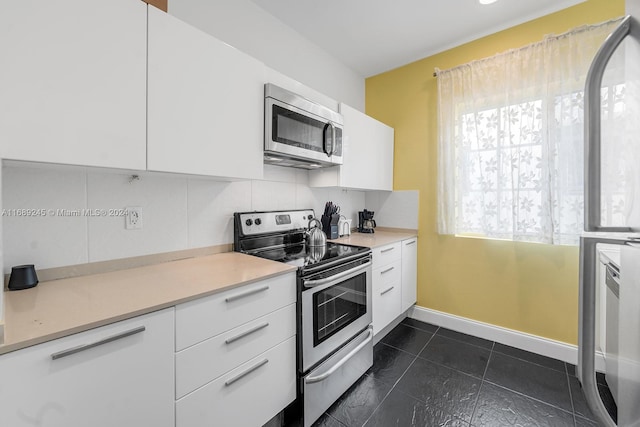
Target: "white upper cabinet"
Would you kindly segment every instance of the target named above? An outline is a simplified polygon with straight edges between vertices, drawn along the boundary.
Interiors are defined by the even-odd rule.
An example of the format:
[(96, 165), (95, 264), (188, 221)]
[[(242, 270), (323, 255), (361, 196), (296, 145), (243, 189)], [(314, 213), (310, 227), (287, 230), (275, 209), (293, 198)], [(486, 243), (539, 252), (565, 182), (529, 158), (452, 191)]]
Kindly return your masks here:
[(276, 70), (269, 67), (265, 66), (265, 83), (271, 83), (288, 90), (301, 96), (335, 111), (339, 111), (339, 103), (333, 99), (323, 94)]
[(0, 154), (2, 158), (32, 161), (145, 170), (146, 64), (146, 4), (140, 1), (126, 0), (93, 1), (85, 0), (37, 1), (33, 0), (5, 0), (0, 4)]
[(262, 63), (203, 32), (153, 7), (149, 7), (148, 28), (148, 121), (147, 166), (148, 170), (247, 179), (263, 178), (264, 67)]
[(341, 102), (340, 111), (344, 119), (343, 142), (343, 165), (334, 167), (310, 171), (310, 187), (339, 187), (363, 190), (374, 190), (393, 191), (393, 183), (394, 129)]

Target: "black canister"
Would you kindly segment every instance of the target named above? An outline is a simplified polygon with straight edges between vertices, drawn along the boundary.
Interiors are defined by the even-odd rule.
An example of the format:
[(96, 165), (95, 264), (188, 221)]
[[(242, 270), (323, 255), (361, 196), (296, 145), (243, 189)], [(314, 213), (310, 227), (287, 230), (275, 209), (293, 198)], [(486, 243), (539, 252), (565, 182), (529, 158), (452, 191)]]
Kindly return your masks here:
[(38, 280), (35, 269), (33, 263), (28, 265), (24, 265), (16, 266), (12, 267), (12, 269), (8, 285), (8, 290), (19, 290), (26, 289), (34, 287), (38, 284)]

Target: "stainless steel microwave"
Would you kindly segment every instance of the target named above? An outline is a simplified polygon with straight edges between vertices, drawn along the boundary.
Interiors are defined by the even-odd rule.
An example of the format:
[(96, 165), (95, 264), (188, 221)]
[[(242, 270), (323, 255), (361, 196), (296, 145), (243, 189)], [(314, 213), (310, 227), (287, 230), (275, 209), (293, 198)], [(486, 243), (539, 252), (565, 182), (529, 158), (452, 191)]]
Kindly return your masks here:
[(268, 82), (265, 86), (265, 128), (264, 155), (265, 163), (309, 169), (338, 165), (342, 165), (343, 153), (342, 135), (343, 131), (343, 120), (342, 115), (326, 107)]

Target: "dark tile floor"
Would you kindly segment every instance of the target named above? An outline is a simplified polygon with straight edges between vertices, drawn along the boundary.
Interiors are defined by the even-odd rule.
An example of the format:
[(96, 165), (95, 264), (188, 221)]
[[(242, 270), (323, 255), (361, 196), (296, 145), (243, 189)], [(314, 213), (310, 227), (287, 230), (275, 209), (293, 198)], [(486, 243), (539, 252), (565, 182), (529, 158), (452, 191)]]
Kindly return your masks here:
[[(455, 427), (508, 426), (598, 426), (587, 407), (579, 382), (574, 375), (575, 367), (564, 362), (410, 319), (406, 319), (374, 346), (374, 366), (336, 402), (314, 425), (327, 427), (382, 426), (451, 426)], [(615, 412), (615, 405), (606, 385), (599, 375), (600, 391), (608, 408)]]

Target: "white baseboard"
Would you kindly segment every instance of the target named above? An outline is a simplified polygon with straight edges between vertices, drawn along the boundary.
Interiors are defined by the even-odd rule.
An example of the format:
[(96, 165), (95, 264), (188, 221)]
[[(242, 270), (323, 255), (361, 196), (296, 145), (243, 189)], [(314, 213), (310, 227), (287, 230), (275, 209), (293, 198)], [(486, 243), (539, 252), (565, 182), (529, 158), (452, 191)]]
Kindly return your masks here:
[[(408, 313), (408, 317), (428, 323), (514, 347), (570, 363), (576, 366), (578, 358), (578, 350), (577, 346), (498, 326), (418, 306), (414, 306)], [(605, 372), (605, 361), (602, 352), (596, 352), (596, 371)]]

